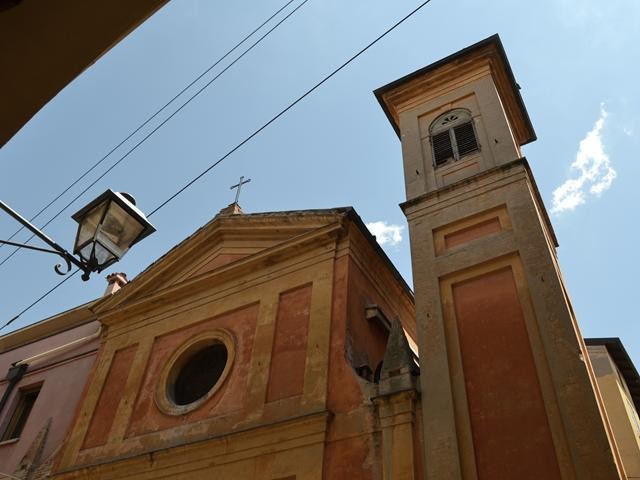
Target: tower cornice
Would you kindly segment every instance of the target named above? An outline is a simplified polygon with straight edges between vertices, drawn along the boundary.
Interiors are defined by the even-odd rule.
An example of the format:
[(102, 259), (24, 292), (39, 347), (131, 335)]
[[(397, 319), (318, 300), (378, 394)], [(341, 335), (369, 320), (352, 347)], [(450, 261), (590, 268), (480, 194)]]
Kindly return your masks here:
[(536, 140), (536, 135), (520, 93), (520, 88), (515, 79), (499, 36), (496, 34), (377, 89), (374, 93), (397, 134), (400, 138), (400, 113), (420, 101), (441, 95), (448, 90), (456, 88), (463, 81), (490, 72), (506, 112), (517, 143), (523, 145)]

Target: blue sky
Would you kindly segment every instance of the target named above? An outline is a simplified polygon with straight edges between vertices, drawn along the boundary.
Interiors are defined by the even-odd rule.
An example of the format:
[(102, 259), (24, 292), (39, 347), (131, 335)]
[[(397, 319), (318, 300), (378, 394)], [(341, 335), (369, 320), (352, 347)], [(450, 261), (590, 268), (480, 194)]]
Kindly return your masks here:
[[(398, 205), (404, 198), (400, 144), (371, 92), (376, 88), (495, 33), (500, 34), (539, 139), (524, 148), (553, 221), (560, 244), (559, 255), (564, 275), (584, 336), (620, 336), (635, 362), (640, 362), (639, 330), (635, 298), (640, 251), (637, 247), (640, 166), (636, 158), (640, 145), (640, 94), (637, 87), (640, 3), (624, 1), (561, 0), (537, 2), (434, 0), (429, 5), (153, 217), (158, 232), (141, 243), (110, 271), (125, 271), (132, 277), (234, 200), (229, 188), (242, 174), (253, 180), (243, 191), (240, 204), (249, 212), (354, 206), (364, 220), (398, 227), (389, 231), (385, 250), (411, 284), (410, 258), (405, 219)], [(279, 0), (222, 2), (173, 0), (51, 100), (0, 152), (0, 197), (27, 217), (32, 215), (180, 89), (285, 2)], [(76, 228), (69, 215), (107, 188), (133, 193), (141, 210), (150, 210), (419, 3), (414, 1), (353, 0), (312, 0), (155, 134), (45, 230), (61, 244), (71, 248)], [(55, 258), (24, 250), (0, 267), (2, 324), (61, 279), (52, 270)], [(101, 295), (106, 284), (102, 274), (84, 284), (77, 275), (12, 325), (16, 329)], [(83, 182), (34, 222), (40, 226), (89, 182), (119, 158), (143, 133), (124, 146)], [(18, 226), (5, 215), (0, 215), (0, 238), (7, 238)], [(11, 251), (3, 246), (0, 260)]]

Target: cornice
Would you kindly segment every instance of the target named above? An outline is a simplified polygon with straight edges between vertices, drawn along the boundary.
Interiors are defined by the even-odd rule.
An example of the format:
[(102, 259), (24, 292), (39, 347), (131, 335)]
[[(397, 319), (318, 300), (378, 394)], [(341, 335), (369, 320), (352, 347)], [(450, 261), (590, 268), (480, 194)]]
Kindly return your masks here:
[(523, 145), (535, 140), (536, 136), (527, 111), (519, 91), (520, 87), (516, 82), (498, 34), (490, 37), (378, 89), (374, 93), (396, 133), (400, 136), (400, 113), (410, 107), (417, 96), (424, 95), (427, 91), (432, 97), (448, 86), (473, 79), (474, 75), (491, 74), (519, 145)]
[[(194, 440), (180, 445), (176, 445), (153, 451), (154, 469), (156, 474), (180, 466), (189, 465), (189, 470), (210, 468), (212, 458), (223, 458), (230, 456), (237, 460), (284, 451), (324, 442), (329, 420), (333, 413), (325, 410), (294, 416), (268, 424), (256, 424), (222, 435), (218, 434), (205, 439)], [(149, 453), (141, 452), (132, 455), (122, 456), (105, 461), (64, 467), (54, 473), (53, 478), (58, 479), (105, 478), (142, 476), (149, 479)]]
[(132, 289), (127, 297), (121, 298), (114, 296), (93, 308), (95, 315), (106, 325), (117, 323), (128, 317), (142, 312), (146, 310), (175, 302), (175, 300), (196, 294), (200, 291), (237, 279), (242, 279), (256, 272), (260, 272), (263, 267), (283, 262), (291, 262), (296, 256), (309, 253), (312, 248), (320, 248), (328, 243), (335, 245), (338, 237), (343, 230), (342, 222), (337, 222), (295, 237), (287, 241), (204, 273), (180, 283), (147, 293), (146, 285), (141, 285), (136, 289)]
[[(546, 226), (554, 246), (559, 247), (557, 238), (543, 200), (526, 157), (521, 157), (504, 164), (485, 170), (474, 175), (438, 189), (428, 192), (407, 200), (399, 205), (408, 219), (416, 214), (418, 210), (429, 202), (436, 200), (440, 200), (444, 201), (448, 195), (454, 195), (457, 190), (475, 182), (479, 184), (483, 181), (495, 176), (497, 174), (520, 168), (520, 174), (526, 178), (530, 186), (535, 200), (542, 215), (542, 219)], [(480, 184), (478, 188), (484, 187)], [(515, 175), (519, 175), (516, 170)]]
[(201, 251), (206, 248), (210, 249), (211, 244), (221, 244), (228, 240), (239, 239), (244, 241), (258, 238), (262, 240), (280, 240), (284, 241), (342, 218), (343, 214), (337, 210), (324, 213), (284, 212), (268, 214), (226, 215), (217, 216), (171, 249), (151, 264), (133, 280), (109, 298), (98, 299), (93, 311), (101, 311), (114, 303), (121, 303), (146, 287), (147, 289), (161, 288), (165, 280), (165, 276), (169, 271), (172, 276), (184, 266), (185, 260), (201, 256)]

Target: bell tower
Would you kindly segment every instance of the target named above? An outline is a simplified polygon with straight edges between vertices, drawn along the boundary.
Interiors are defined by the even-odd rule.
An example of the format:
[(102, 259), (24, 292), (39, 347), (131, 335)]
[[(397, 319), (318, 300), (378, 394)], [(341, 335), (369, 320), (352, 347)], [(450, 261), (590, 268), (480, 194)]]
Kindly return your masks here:
[(593, 371), (561, 276), (556, 257), (557, 241), (521, 146), (537, 139), (498, 35), (494, 36), (376, 90), (375, 94), (401, 140), (407, 199), (401, 206), (409, 222), (419, 339), (426, 479), (612, 479), (625, 478), (595, 382)]

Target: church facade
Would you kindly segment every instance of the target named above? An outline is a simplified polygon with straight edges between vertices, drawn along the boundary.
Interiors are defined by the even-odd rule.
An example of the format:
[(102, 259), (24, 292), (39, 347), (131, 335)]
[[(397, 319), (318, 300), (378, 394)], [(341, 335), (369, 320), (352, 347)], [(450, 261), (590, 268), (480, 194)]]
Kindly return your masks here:
[[(401, 206), (409, 221), (415, 293), (410, 289), (352, 208), (246, 214), (234, 203), (120, 289), (42, 325), (59, 325), (25, 337), (31, 344), (73, 329), (102, 327), (90, 370), (79, 382), (78, 399), (68, 406), (74, 417), (65, 424), (66, 437), (47, 442), (48, 429), (59, 421), (49, 416), (46, 430), (26, 415), (29, 437), (0, 445), (0, 470), (27, 479), (209, 478), (282, 480), (327, 479), (640, 479), (640, 378), (619, 340), (582, 338), (557, 264), (555, 235), (521, 146), (536, 138), (500, 40), (496, 35), (375, 91), (376, 96), (401, 141), (407, 198)], [(14, 382), (0, 417), (0, 427), (7, 429), (28, 390), (22, 380)], [(3, 449), (20, 447), (19, 453), (3, 457)], [(37, 397), (30, 409), (46, 408)]]

